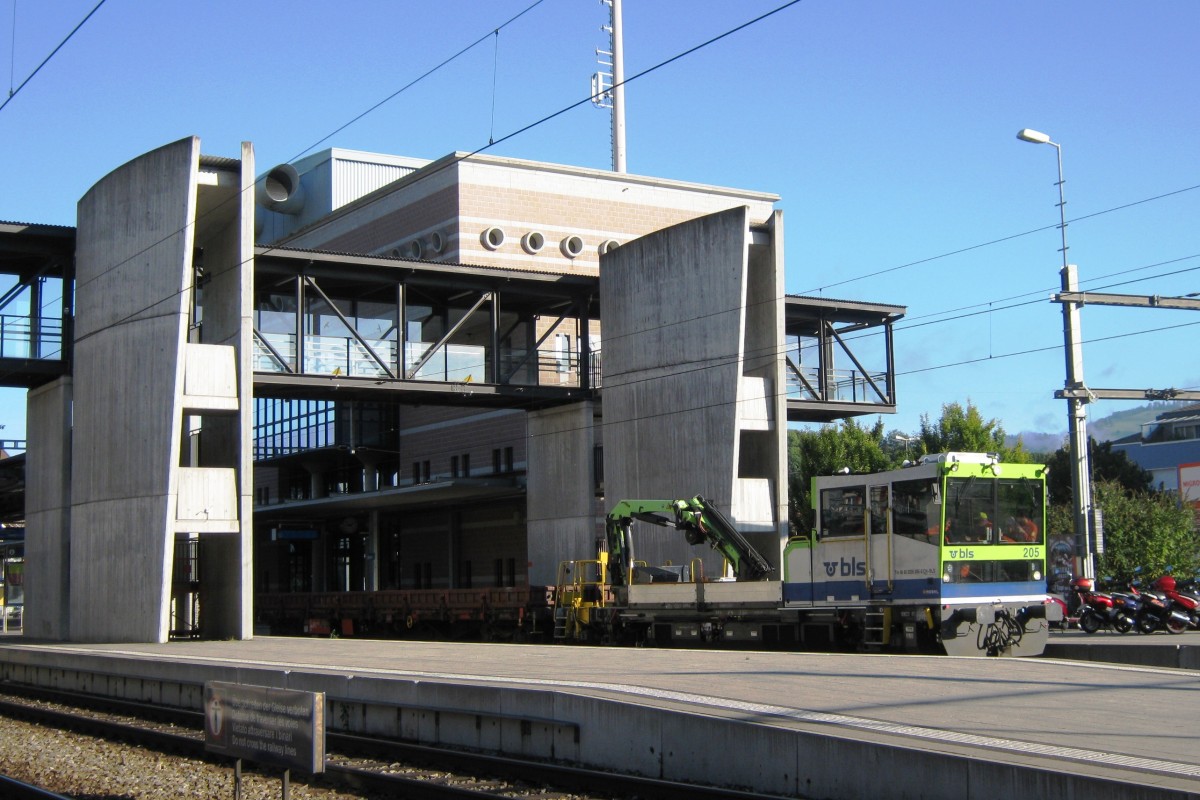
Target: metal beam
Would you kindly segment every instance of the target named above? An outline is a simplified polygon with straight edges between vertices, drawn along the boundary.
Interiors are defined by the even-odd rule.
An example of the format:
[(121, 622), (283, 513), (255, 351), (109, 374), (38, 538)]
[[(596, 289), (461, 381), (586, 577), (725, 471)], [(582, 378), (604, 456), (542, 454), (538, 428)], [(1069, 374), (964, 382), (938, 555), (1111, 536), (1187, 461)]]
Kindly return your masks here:
[(1171, 297), (1111, 294), (1084, 292), (1061, 292), (1052, 296), (1053, 302), (1076, 303), (1083, 305), (1103, 305), (1133, 307), (1179, 309), (1184, 310), (1200, 310), (1200, 298), (1182, 297)]
[(829, 331), (844, 351), (861, 373), (864, 379), (871, 387), (882, 402), (889, 403), (893, 400), (884, 394), (879, 388), (866, 369), (859, 361), (836, 330), (830, 324)]
[(270, 354), (286, 373), (295, 374), (295, 371), (278, 351), (255, 326), (252, 330), (252, 334), (255, 339), (267, 349)]
[[(554, 324), (548, 327), (543, 335), (536, 340), (531, 350), (527, 350), (524, 356), (517, 360), (507, 374), (502, 376), (498, 382), (507, 384), (516, 373), (532, 355), (537, 356), (541, 347), (545, 342), (565, 319), (570, 308), (559, 315)], [(535, 368), (540, 368), (539, 361), (535, 358)]]
[(1167, 400), (1200, 401), (1200, 391), (1177, 390), (1172, 388), (1164, 389), (1101, 389), (1087, 387), (1055, 390), (1055, 399), (1068, 399), (1089, 401), (1103, 399), (1128, 400)]
[(792, 373), (802, 384), (815, 399), (820, 399), (820, 395), (804, 376), (798, 366), (789, 355), (785, 357), (786, 365)]
[(362, 346), (367, 353), (385, 373), (389, 378), (396, 379), (396, 375), (388, 365), (379, 357), (375, 351), (358, 332), (355, 325), (348, 320), (337, 307), (333, 300), (327, 296), (312, 277), (306, 275), (303, 280), (322, 297), (358, 343)]
[(495, 293), (489, 291), (481, 294), (479, 298), (460, 320), (456, 323), (433, 345), (429, 348), (414, 367), (406, 371), (405, 378), (412, 379), (437, 352), (448, 343), (451, 339), (483, 304), (493, 300)]

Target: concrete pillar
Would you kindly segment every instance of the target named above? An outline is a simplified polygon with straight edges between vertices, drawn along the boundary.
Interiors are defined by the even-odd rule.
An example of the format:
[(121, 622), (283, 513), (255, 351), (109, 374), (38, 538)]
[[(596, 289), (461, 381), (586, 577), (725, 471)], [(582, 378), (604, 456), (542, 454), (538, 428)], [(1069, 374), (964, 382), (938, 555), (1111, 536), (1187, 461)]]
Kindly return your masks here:
[(64, 641), (69, 638), (70, 583), (70, 509), (71, 499), (70, 472), (72, 379), (65, 377), (29, 392), (27, 399), (28, 448), (26, 454), (26, 545), (24, 630), (26, 637)]
[(366, 582), (365, 590), (370, 591), (375, 591), (379, 588), (380, 540), (380, 511), (376, 509), (369, 512), (368, 517), (368, 529), (364, 556), (365, 560), (364, 571)]
[(530, 412), (528, 416), (527, 497), (527, 541), (530, 584), (540, 586), (554, 584), (559, 562), (567, 560), (592, 559), (596, 557), (596, 538), (600, 531), (594, 487), (593, 454), (596, 438), (594, 429), (596, 410), (592, 402), (584, 402), (547, 410)]

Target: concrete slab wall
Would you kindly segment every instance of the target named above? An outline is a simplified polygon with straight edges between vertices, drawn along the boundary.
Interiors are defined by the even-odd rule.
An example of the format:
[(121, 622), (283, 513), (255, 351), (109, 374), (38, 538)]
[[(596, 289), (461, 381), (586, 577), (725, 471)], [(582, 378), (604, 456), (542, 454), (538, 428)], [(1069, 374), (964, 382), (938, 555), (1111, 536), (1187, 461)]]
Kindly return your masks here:
[(78, 204), (76, 319), (74, 351), (75, 411), (72, 455), (71, 638), (78, 641), (166, 641), (168, 630), (168, 606), (174, 519), (175, 469), (179, 462), (183, 368), (182, 352), (187, 338), (199, 139), (191, 137), (146, 154), (112, 172), (93, 187)]
[(194, 394), (184, 400), (207, 411), (201, 419), (201, 462), (194, 467), (224, 475), (221, 493), (204, 491), (206, 502), (223, 495), (233, 502), (222, 526), (177, 526), (176, 530), (201, 534), (201, 633), (204, 637), (249, 639), (253, 634), (252, 524), (253, 498), (253, 324), (254, 152), (251, 143), (242, 143), (239, 162), (216, 171), (214, 185), (199, 186), (201, 208), (214, 210), (202, 213), (196, 224), (197, 247), (203, 247), (205, 279), (202, 345), (189, 345), (189, 355), (217, 351), (207, 356), (230, 365), (220, 373), (228, 377), (214, 386), (201, 384), (205, 393), (203, 402)]
[[(673, 499), (702, 495), (740, 524), (734, 502), (738, 477), (739, 401), (744, 364), (749, 216), (747, 208), (736, 208), (686, 222), (627, 243), (603, 257), (600, 273), (601, 306), (604, 310), (604, 450), (606, 503), (610, 506), (624, 499)], [(692, 558), (704, 555), (706, 575), (720, 575), (721, 559), (707, 549), (691, 548), (665, 528), (660, 535), (642, 536), (636, 544), (637, 557), (651, 563), (687, 563)]]
[(593, 402), (584, 403), (528, 413), (527, 539), (530, 585), (551, 585), (555, 584), (557, 565), (564, 560), (595, 559), (598, 532), (595, 511), (593, 462), (595, 409)]
[[(783, 548), (788, 535), (787, 457), (786, 420), (787, 391), (785, 361), (779, 345), (786, 340), (783, 212), (775, 211), (766, 225), (755, 229), (748, 255), (744, 353), (745, 375), (739, 388), (739, 407), (744, 410), (750, 407), (764, 415), (762, 422), (739, 419), (738, 470), (740, 487), (748, 494), (743, 503), (735, 496), (732, 506), (734, 515), (743, 525), (742, 531), (750, 543), (774, 565), (781, 565)], [(782, 577), (777, 570), (773, 577)]]
[(40, 639), (63, 640), (69, 636), (70, 498), (71, 424), (72, 380), (68, 376), (27, 393), (27, 429), (38, 433), (30, 439), (26, 457), (26, 491), (25, 495), (26, 535), (26, 596), (23, 621), (25, 635)]

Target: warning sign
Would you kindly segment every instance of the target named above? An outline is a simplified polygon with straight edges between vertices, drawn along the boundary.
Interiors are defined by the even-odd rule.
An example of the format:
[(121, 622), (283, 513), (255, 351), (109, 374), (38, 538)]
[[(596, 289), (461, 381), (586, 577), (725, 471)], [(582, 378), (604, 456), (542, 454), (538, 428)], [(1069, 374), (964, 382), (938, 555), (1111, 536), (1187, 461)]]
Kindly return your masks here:
[(211, 681), (205, 683), (204, 696), (206, 750), (218, 754), (317, 773), (324, 772), (325, 759), (324, 738), (324, 693), (318, 693)]

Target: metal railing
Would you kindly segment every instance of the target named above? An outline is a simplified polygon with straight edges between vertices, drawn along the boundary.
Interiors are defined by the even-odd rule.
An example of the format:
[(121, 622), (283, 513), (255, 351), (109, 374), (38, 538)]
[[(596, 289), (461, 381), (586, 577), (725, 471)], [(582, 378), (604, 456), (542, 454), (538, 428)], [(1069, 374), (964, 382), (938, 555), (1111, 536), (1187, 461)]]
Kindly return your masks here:
[[(387, 378), (387, 371), (383, 366), (396, 370), (397, 344), (395, 340), (367, 340), (370, 353), (357, 338), (311, 335), (304, 338), (304, 365), (298, 372), (308, 375), (343, 375), (351, 377)], [(533, 386), (579, 386), (582, 371), (580, 353), (551, 350), (528, 351), (520, 348), (502, 347), (499, 353), (499, 371), (502, 383)], [(457, 383), (490, 382), (489, 348), (484, 346), (448, 344), (443, 346), (408, 379)], [(254, 337), (253, 371), (282, 373), (297, 369), (296, 334), (262, 334), (262, 338)], [(433, 345), (428, 342), (405, 342), (403, 373), (420, 363)], [(600, 386), (601, 368), (600, 352), (593, 352), (588, 363), (589, 377), (593, 387)]]
[(63, 322), (61, 318), (53, 317), (37, 317), (37, 326), (35, 334), (34, 318), (27, 315), (5, 315), (0, 315), (0, 358), (51, 360), (63, 360)]
[(882, 399), (873, 387), (872, 382), (887, 396), (892, 396), (886, 372), (865, 373), (858, 370), (835, 370), (827, 374), (823, 390), (818, 369), (802, 367), (798, 372), (789, 366), (787, 373), (787, 399), (816, 402), (842, 402), (872, 404), (888, 404), (887, 400)]

